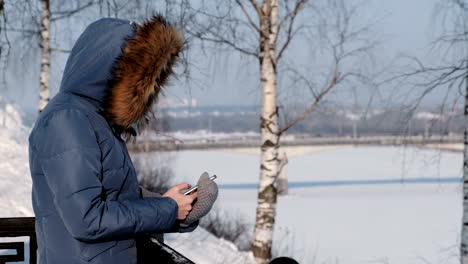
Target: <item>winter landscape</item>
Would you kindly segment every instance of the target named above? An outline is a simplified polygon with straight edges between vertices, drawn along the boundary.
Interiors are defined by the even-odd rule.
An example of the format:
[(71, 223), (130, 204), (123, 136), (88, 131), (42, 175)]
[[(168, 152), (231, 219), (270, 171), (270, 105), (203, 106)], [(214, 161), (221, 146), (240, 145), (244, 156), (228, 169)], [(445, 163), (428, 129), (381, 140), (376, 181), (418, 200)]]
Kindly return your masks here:
[[(459, 165), (463, 160), (460, 152), (410, 147), (369, 147), (335, 146), (331, 147), (296, 147), (286, 148), (290, 161), (287, 171), (290, 186), (289, 194), (279, 198), (275, 240), (279, 245), (280, 254), (293, 256), (305, 263), (458, 263), (462, 205), (461, 182), (462, 171)], [(160, 160), (169, 160), (174, 169), (175, 181), (197, 182), (198, 173), (206, 170), (219, 176), (220, 198), (216, 206), (225, 210), (227, 216), (241, 217), (252, 227), (255, 220), (256, 178), (258, 171), (258, 153), (253, 149), (168, 152), (153, 158), (151, 153), (137, 155), (146, 155), (149, 163), (157, 165)], [(22, 126), (21, 117), (13, 105), (2, 104), (2, 111), (2, 154), (1, 173), (2, 217), (33, 216), (30, 198), (31, 181), (28, 173), (27, 136), (28, 128)], [(169, 234), (166, 239), (169, 244), (198, 263), (247, 263), (251, 261), (247, 253), (239, 252), (231, 242), (218, 239), (201, 228), (195, 232), (188, 234)], [(206, 246), (214, 248), (211, 254), (206, 254)]]
[[(159, 229), (171, 214), (172, 223), (164, 230), (164, 241), (190, 262), (173, 259), (169, 263), (221, 264), (468, 264), (468, 0), (0, 0), (0, 263), (137, 263), (137, 250), (144, 252), (139, 240)], [(190, 200), (172, 187), (181, 183), (195, 185), (203, 172), (217, 176), (216, 185), (200, 185), (200, 198)], [(199, 210), (209, 209), (198, 218), (196, 230), (187, 233), (174, 232)], [(26, 227), (14, 224), (22, 219), (31, 220), (34, 239), (22, 233)], [(160, 263), (162, 254), (142, 260), (138, 252), (138, 263)], [(275, 262), (278, 257), (289, 257), (288, 262)], [(153, 223), (147, 216), (161, 213)]]

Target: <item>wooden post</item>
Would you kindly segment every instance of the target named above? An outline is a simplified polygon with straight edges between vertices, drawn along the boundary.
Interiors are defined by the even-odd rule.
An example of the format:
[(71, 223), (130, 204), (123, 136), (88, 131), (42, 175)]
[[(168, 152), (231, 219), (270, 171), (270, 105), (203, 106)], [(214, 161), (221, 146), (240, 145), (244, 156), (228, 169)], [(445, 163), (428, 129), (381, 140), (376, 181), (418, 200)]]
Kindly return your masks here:
[(284, 150), (280, 155), (279, 160), (280, 158), (279, 169), (279, 176), (277, 182), (277, 191), (278, 195), (287, 195), (288, 193), (288, 181), (287, 177), (286, 168), (285, 168), (288, 162), (287, 154)]

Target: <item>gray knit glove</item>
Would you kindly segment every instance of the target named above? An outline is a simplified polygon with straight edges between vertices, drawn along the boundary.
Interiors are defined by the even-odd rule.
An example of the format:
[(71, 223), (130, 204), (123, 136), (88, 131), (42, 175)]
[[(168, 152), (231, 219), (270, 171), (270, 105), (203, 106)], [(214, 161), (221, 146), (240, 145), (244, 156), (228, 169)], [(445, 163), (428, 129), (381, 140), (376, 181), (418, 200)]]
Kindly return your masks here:
[(188, 226), (200, 219), (202, 217), (208, 214), (212, 207), (218, 196), (218, 188), (217, 184), (213, 181), (209, 179), (208, 173), (204, 172), (200, 177), (197, 183), (198, 187), (197, 191), (198, 195), (196, 200), (193, 205), (192, 209), (185, 220), (181, 224), (181, 226)]

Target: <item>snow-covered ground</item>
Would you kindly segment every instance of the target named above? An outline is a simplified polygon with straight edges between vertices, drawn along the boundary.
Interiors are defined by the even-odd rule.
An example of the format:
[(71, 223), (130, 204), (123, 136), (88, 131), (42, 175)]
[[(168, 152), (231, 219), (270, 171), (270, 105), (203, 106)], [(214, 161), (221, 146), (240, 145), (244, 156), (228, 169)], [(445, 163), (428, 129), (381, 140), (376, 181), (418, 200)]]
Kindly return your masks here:
[[(444, 179), (461, 177), (462, 157), (460, 153), (435, 151), (426, 149), (391, 147), (345, 147), (323, 149), (319, 151), (291, 148), (286, 150), (290, 158), (287, 170), (290, 182), (396, 179), (400, 180), (422, 178), (440, 179), (440, 183), (422, 184), (355, 185), (335, 187), (295, 188), (290, 190), (290, 195), (279, 198), (275, 242), (284, 254), (293, 256), (305, 263), (338, 263), (355, 264), (366, 263), (399, 264), (444, 264), (457, 263), (459, 234), (461, 223), (461, 187), (459, 183), (453, 182), (446, 183)], [(218, 184), (227, 186), (238, 183), (254, 183), (258, 180), (259, 158), (255, 151), (229, 151), (185, 151), (177, 153), (173, 165), (180, 180), (195, 182), (200, 172), (205, 170), (218, 175)], [(256, 189), (221, 189), (218, 206), (242, 215), (252, 225), (255, 218)]]
[[(25, 217), (34, 215), (31, 203), (31, 180), (28, 163), (28, 156), (27, 137), (30, 129), (23, 126), (21, 115), (16, 109), (15, 105), (3, 102), (0, 97), (0, 211), (0, 217)], [(185, 255), (197, 263), (252, 263), (251, 255), (245, 252), (239, 252), (235, 246), (231, 243), (217, 238), (201, 228), (198, 228), (193, 234), (173, 234), (166, 239), (172, 244)], [(25, 236), (15, 238), (0, 238), (0, 242), (9, 242), (26, 241), (26, 246), (25, 252), (28, 252), (28, 240)], [(0, 250), (0, 254), (15, 254), (10, 250)], [(27, 254), (25, 261), (20, 263), (29, 263), (29, 257)]]
[(33, 216), (31, 201), (31, 180), (29, 171), (27, 147), (27, 139), (28, 129), (23, 126), (21, 116), (14, 104), (3, 102), (0, 97), (0, 191), (0, 197), (2, 202), (0, 204), (0, 217), (27, 216)]
[[(457, 263), (459, 232), (461, 221), (461, 183), (446, 180), (461, 177), (462, 153), (412, 148), (387, 147), (300, 147), (300, 148), (285, 148), (289, 158), (287, 173), (291, 183), (330, 181), (348, 181), (397, 179), (402, 181), (420, 178), (440, 179), (440, 182), (425, 184), (382, 184), (303, 188), (296, 184), (288, 196), (279, 197), (277, 221), (275, 232), (275, 243), (283, 254), (293, 256), (305, 263), (378, 263), (401, 264), (426, 263), (443, 264)], [(31, 183), (28, 165), (27, 142), (28, 129), (22, 125), (21, 117), (14, 105), (0, 101), (0, 208), (0, 217), (33, 216), (30, 197)], [(257, 150), (246, 150), (229, 151), (186, 151), (164, 155), (171, 155), (177, 181), (185, 180), (194, 183), (202, 171), (217, 173), (220, 187), (238, 184), (254, 185), (258, 181), (259, 159)], [(172, 234), (167, 237), (168, 243), (198, 263), (247, 263), (250, 254), (240, 252), (229, 242), (216, 238), (200, 228), (192, 234)], [(255, 215), (256, 189), (226, 189), (222, 188), (217, 206), (243, 216), (252, 225)], [(144, 154), (151, 159), (153, 154)]]
[(173, 234), (165, 234), (165, 242), (172, 247), (196, 263), (203, 264), (220, 263), (218, 264), (233, 263), (238, 263), (253, 264), (253, 256), (247, 252), (239, 252), (233, 243), (215, 237), (204, 229), (199, 227), (193, 233)]

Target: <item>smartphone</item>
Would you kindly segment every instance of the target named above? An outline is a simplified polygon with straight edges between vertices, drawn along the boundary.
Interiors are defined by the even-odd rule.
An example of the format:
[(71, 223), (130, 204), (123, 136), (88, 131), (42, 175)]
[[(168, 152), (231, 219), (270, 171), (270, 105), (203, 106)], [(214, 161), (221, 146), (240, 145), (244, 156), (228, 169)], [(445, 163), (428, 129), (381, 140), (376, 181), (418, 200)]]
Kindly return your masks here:
[[(196, 185), (191, 188), (187, 190), (182, 194), (187, 195), (191, 194), (198, 189), (198, 186)], [(212, 181), (216, 179), (218, 177), (215, 175), (211, 175), (209, 179)]]

